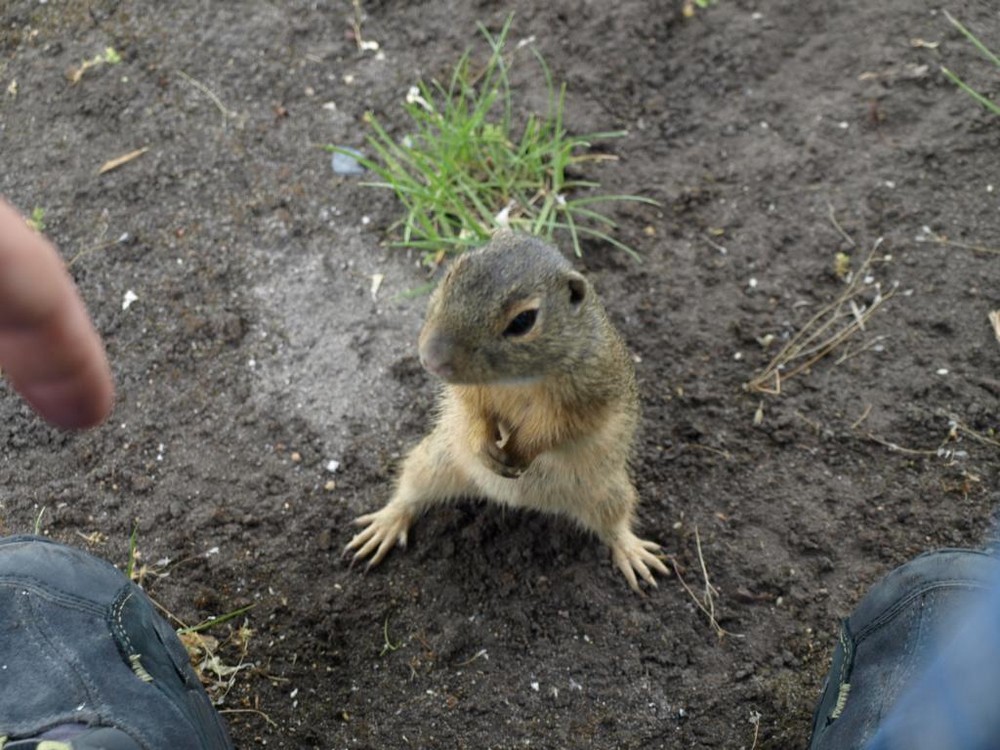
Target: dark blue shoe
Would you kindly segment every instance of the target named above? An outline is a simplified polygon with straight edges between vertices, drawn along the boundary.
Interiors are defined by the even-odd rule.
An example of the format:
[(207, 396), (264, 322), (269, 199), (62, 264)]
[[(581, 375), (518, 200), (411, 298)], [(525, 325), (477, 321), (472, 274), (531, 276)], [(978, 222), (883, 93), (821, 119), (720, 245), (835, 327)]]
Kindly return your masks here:
[(40, 747), (81, 750), (211, 750), (232, 748), (227, 731), (190, 665), (186, 651), (169, 625), (157, 614), (146, 595), (113, 566), (86, 553), (39, 537), (22, 536), (0, 539), (0, 750), (28, 750)]
[[(826, 684), (814, 717), (810, 750), (863, 750), (881, 728), (877, 741), (879, 748), (980, 748), (980, 744), (954, 744), (941, 738), (952, 735), (957, 727), (964, 735), (972, 725), (985, 728), (990, 718), (984, 721), (958, 684), (941, 682), (942, 666), (961, 664), (959, 679), (971, 684), (978, 674), (1000, 675), (992, 636), (964, 639), (961, 633), (974, 614), (986, 610), (995, 598), (992, 593), (1000, 579), (1000, 561), (984, 552), (948, 549), (926, 553), (894, 570), (873, 587), (843, 624)], [(990, 690), (986, 714), (996, 714), (996, 691)], [(958, 635), (958, 647), (973, 654), (962, 663), (954, 646)], [(928, 683), (945, 689), (934, 696), (925, 692)], [(920, 703), (909, 700), (920, 694)]]

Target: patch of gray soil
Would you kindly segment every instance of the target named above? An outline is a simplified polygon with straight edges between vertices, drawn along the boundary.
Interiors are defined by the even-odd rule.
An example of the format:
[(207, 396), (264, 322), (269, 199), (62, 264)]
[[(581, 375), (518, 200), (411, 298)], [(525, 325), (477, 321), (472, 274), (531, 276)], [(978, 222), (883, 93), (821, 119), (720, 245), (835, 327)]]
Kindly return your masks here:
[(261, 311), (251, 335), (260, 339), (259, 356), (250, 363), (254, 373), (253, 396), (260, 408), (300, 417), (325, 440), (330, 460), (339, 462), (354, 447), (358, 424), (391, 426), (399, 421), (402, 406), (418, 397), (424, 377), (416, 359), (416, 340), (424, 305), (400, 297), (412, 291), (413, 273), (404, 253), (387, 253), (377, 245), (377, 235), (340, 226), (347, 221), (333, 208), (323, 210), (318, 219), (330, 226), (329, 243), (318, 237), (307, 243), (289, 242), (280, 252), (257, 249), (253, 295)]

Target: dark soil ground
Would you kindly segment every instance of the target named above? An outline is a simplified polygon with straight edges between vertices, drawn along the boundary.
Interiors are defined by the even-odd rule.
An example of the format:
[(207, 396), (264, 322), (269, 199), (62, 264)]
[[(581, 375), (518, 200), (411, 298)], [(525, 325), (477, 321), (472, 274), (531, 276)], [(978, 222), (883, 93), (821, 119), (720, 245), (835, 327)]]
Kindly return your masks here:
[[(0, 397), (0, 533), (41, 530), (124, 565), (134, 523), (149, 593), (188, 624), (251, 604), (245, 666), (221, 701), (238, 747), (325, 748), (802, 748), (840, 619), (888, 569), (927, 549), (981, 543), (1000, 495), (1000, 349), (986, 316), (1000, 305), (999, 255), (925, 240), (932, 234), (970, 245), (1000, 246), (1000, 123), (960, 93), (938, 72), (943, 62), (994, 95), (998, 79), (937, 10), (920, 1), (722, 0), (687, 20), (671, 2), (363, 2), (365, 38), (379, 41), (381, 54), (357, 49), (347, 2), (141, 3), (130, 0), (5, 0), (0, 15), (0, 191), (25, 211), (44, 208), (45, 230), (61, 248), (106, 341), (117, 380), (118, 403), (111, 421), (90, 433), (69, 436), (49, 429), (9, 392)], [(699, 596), (704, 587), (696, 541), (713, 584), (721, 640), (675, 576), (645, 599), (632, 594), (598, 542), (559, 520), (464, 502), (421, 519), (406, 550), (365, 576), (341, 559), (351, 519), (384, 503), (399, 456), (428, 429), (435, 383), (418, 366), (415, 343), (425, 302), (398, 296), (427, 281), (414, 256), (383, 247), (395, 200), (333, 173), (322, 143), (364, 146), (366, 109), (404, 135), (404, 93), (418, 79), (444, 75), (465, 48), (483, 51), (477, 21), (495, 31), (515, 9), (514, 40), (530, 36), (568, 89), (568, 121), (575, 132), (628, 129), (611, 147), (620, 160), (593, 172), (607, 191), (646, 194), (663, 207), (618, 207), (619, 237), (640, 249), (643, 263), (593, 243), (582, 260), (636, 356), (645, 413), (635, 462), (642, 536), (661, 540)], [(852, 339), (773, 396), (743, 390), (785, 339), (845, 290), (833, 270), (838, 251), (858, 264), (881, 236), (875, 280), (897, 291)], [(992, 0), (956, 0), (946, 8), (999, 48), (1000, 16)], [(543, 101), (543, 81), (528, 56), (514, 78), (523, 102)], [(123, 61), (89, 68), (74, 86), (64, 73), (112, 46)], [(148, 152), (101, 176), (104, 161), (144, 146)], [(241, 662), (237, 646), (217, 647), (224, 665)], [(211, 631), (224, 642), (242, 618)], [(369, 293), (373, 274), (385, 275), (376, 301)]]

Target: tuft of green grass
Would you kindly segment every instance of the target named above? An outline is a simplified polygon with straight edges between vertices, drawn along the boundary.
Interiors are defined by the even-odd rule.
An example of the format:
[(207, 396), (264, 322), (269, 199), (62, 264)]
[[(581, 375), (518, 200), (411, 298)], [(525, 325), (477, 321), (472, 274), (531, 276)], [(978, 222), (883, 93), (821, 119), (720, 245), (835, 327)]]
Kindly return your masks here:
[(617, 223), (599, 209), (602, 204), (627, 201), (657, 204), (644, 196), (594, 194), (600, 184), (576, 176), (583, 165), (616, 157), (591, 151), (592, 144), (622, 137), (625, 131), (602, 132), (579, 136), (569, 135), (564, 121), (565, 83), (555, 85), (550, 69), (538, 51), (530, 48), (547, 84), (547, 108), (544, 114), (529, 113), (521, 125), (515, 110), (509, 76), (513, 58), (525, 44), (506, 49), (513, 16), (509, 16), (496, 38), (480, 24), (478, 28), (492, 51), (484, 67), (475, 67), (468, 50), (458, 61), (447, 84), (421, 81), (409, 91), (404, 106), (413, 131), (397, 142), (371, 111), (364, 118), (374, 132), (366, 138), (375, 158), (359, 157), (345, 147), (325, 146), (326, 150), (355, 158), (379, 179), (361, 184), (394, 191), (406, 212), (390, 229), (400, 233), (394, 245), (420, 249), (429, 265), (440, 260), (441, 252), (455, 253), (486, 242), (495, 229), (506, 226), (551, 240), (557, 231), (568, 233), (575, 253), (581, 255), (581, 237), (597, 238), (639, 259), (635, 250), (610, 235)]
[(25, 220), (28, 226), (38, 232), (43, 232), (45, 228), (45, 224), (44, 220), (45, 212), (43, 208), (37, 206), (32, 210), (30, 218)]
[(218, 616), (213, 616), (193, 626), (186, 626), (180, 627), (177, 631), (179, 635), (183, 633), (198, 633), (204, 631), (238, 617), (248, 612), (256, 606), (256, 604), (251, 604)]
[(696, 12), (696, 7), (703, 10), (706, 9), (716, 1), (714, 0), (685, 0), (685, 1), (682, 7), (682, 15), (686, 18), (690, 18), (694, 16)]
[[(967, 84), (957, 75), (946, 67), (942, 65), (941, 70), (953, 83), (994, 114), (1000, 115), (1000, 104), (985, 96)], [(954, 26), (1000, 71), (1000, 59), (985, 46), (972, 32), (945, 10), (944, 14), (950, 23)]]
[(138, 520), (135, 520), (129, 539), (129, 543), (128, 556), (125, 573), (128, 580), (135, 580), (136, 569), (136, 565), (138, 557), (137, 547), (138, 533)]

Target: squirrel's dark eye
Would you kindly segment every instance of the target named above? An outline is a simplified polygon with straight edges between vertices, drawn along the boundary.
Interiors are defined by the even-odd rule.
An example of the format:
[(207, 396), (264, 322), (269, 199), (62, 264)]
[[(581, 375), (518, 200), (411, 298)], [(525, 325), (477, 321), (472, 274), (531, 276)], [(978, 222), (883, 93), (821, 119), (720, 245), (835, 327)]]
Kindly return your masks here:
[(535, 323), (537, 318), (537, 309), (529, 309), (521, 312), (510, 321), (503, 333), (504, 336), (520, 336), (525, 334), (531, 330)]

